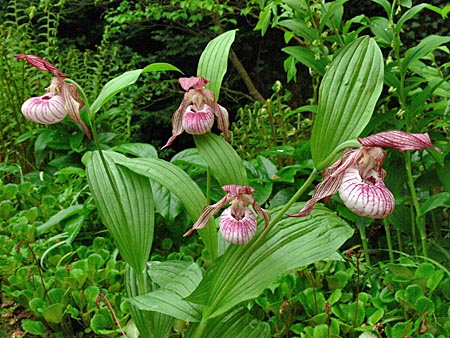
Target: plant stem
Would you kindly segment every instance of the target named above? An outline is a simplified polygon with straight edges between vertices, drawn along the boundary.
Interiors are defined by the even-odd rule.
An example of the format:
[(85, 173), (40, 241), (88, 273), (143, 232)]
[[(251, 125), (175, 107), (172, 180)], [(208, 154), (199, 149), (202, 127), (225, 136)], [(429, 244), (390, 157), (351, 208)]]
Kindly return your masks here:
[(210, 204), (210, 200), (211, 184), (211, 170), (209, 164), (206, 169), (207, 169), (206, 174), (206, 180), (207, 178), (206, 185), (206, 194), (207, 204)]
[(269, 229), (281, 219), (287, 211), (297, 200), (306, 190), (312, 183), (318, 174), (318, 173), (317, 169), (314, 169), (308, 178), (298, 190), (292, 197), (285, 205), (281, 211), (272, 219), (267, 227), (258, 239), (262, 237), (265, 233), (267, 233)]
[(411, 157), (411, 153), (412, 152), (408, 151), (404, 154), (406, 162), (407, 181), (416, 215), (415, 219), (417, 228), (419, 232), (421, 240), (422, 248), (423, 255), (428, 258), (428, 253), (426, 240), (425, 221), (424, 217), (422, 214), (415, 189), (412, 173)]
[(401, 233), (400, 229), (398, 229), (396, 230), (397, 234), (397, 239), (400, 253), (401, 252), (403, 252), (403, 247), (401, 237)]
[[(360, 256), (356, 255), (356, 259), (357, 277), (357, 281), (356, 292), (355, 303), (356, 305), (355, 310), (354, 327), (355, 329), (358, 325), (358, 319), (359, 301), (360, 281), (360, 264), (359, 257)], [(368, 255), (365, 256), (368, 258)]]
[(359, 217), (357, 222), (356, 223), (357, 226), (359, 231), (361, 240), (365, 254), (366, 262), (369, 267), (371, 266), (371, 262), (369, 252), (368, 240), (367, 239), (366, 233), (365, 218), (363, 217)]
[(387, 244), (388, 246), (390, 263), (394, 263), (394, 259), (392, 241), (390, 229), (390, 225), (386, 218), (383, 218), (383, 222), (385, 230)]
[(410, 205), (409, 207), (411, 223), (411, 232), (413, 239), (413, 244), (414, 254), (418, 256), (417, 245), (416, 224), (415, 217), (414, 207)]
[(207, 325), (207, 319), (203, 317), (196, 329), (194, 333), (193, 338), (200, 338), (204, 337), (203, 334), (204, 331)]

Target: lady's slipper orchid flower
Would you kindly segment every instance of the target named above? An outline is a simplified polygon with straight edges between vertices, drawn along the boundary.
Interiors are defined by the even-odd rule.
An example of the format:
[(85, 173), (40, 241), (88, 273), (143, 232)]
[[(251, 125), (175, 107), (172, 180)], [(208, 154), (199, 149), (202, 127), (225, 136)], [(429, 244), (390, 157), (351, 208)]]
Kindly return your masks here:
[(357, 139), (362, 146), (358, 149), (345, 149), (340, 159), (323, 171), (323, 181), (316, 186), (312, 197), (298, 213), (289, 215), (293, 217), (299, 217), (309, 215), (317, 202), (322, 199), (327, 199), (337, 192), (346, 206), (356, 214), (373, 218), (382, 218), (387, 216), (394, 210), (395, 200), (393, 195), (384, 184), (385, 172), (382, 168), (385, 157), (385, 151), (379, 147), (393, 148), (400, 151), (433, 148), (440, 152), (438, 148), (433, 146), (427, 133), (421, 134), (413, 134), (401, 131), (389, 131), (380, 133), (367, 137)]
[(188, 232), (183, 236), (188, 236), (195, 230), (203, 228), (206, 226), (210, 218), (219, 211), (225, 204), (231, 204), (231, 206), (224, 210), (221, 215), (219, 222), (221, 233), (226, 241), (232, 244), (245, 244), (251, 240), (255, 234), (257, 221), (253, 211), (247, 207), (251, 204), (257, 215), (263, 218), (266, 226), (268, 225), (270, 219), (270, 215), (267, 210), (261, 208), (255, 200), (252, 194), (254, 191), (253, 187), (236, 185), (226, 185), (221, 188), (228, 194), (215, 204), (204, 207), (198, 220)]
[(34, 122), (45, 124), (51, 124), (59, 122), (67, 115), (75, 122), (80, 124), (89, 138), (91, 137), (89, 130), (83, 121), (80, 116), (80, 110), (83, 106), (83, 102), (80, 98), (77, 89), (75, 85), (64, 81), (67, 76), (49, 62), (39, 57), (32, 55), (16, 54), (17, 59), (25, 59), (31, 65), (35, 67), (39, 70), (43, 70), (52, 73), (57, 76), (51, 79), (51, 84), (46, 90), (46, 94), (39, 97), (33, 97), (24, 102), (21, 109), (24, 116)]
[(188, 78), (180, 78), (178, 82), (186, 92), (180, 105), (173, 115), (172, 120), (172, 136), (162, 148), (170, 146), (178, 135), (185, 131), (190, 134), (198, 135), (203, 134), (211, 130), (214, 122), (214, 114), (218, 118), (218, 128), (224, 133), (226, 139), (228, 140), (229, 119), (227, 110), (215, 101), (215, 96), (213, 92), (205, 88), (205, 85), (210, 82), (202, 77), (192, 77)]

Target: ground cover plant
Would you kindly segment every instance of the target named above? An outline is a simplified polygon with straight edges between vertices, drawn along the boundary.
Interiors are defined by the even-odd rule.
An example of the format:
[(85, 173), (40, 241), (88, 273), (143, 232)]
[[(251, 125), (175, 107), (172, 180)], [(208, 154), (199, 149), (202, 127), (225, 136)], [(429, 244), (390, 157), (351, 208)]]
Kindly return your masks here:
[[(406, 23), (428, 10), (446, 19), (450, 7), (401, 1), (376, 0), (384, 16), (344, 18), (346, 1), (259, 2), (250, 4), (247, 10), (258, 9), (259, 19), (255, 27), (264, 36), (270, 28), (283, 28), (286, 45), (285, 77), (298, 80), (297, 67), (301, 64), (309, 68), (313, 91), (309, 102), (294, 109), (288, 105), (290, 93), (277, 81), (270, 99), (252, 102), (241, 108), (233, 126), (226, 106), (222, 104), (223, 83), (238, 30), (223, 30), (202, 49), (195, 74), (183, 74), (180, 66), (158, 61), (142, 67), (129, 67), (112, 78), (97, 80), (98, 88), (40, 53), (4, 53), (20, 72), (36, 73), (48, 83), (28, 96), (11, 91), (6, 96), (18, 101), (12, 129), (25, 117), (27, 130), (17, 137), (16, 146), (28, 145), (5, 156), (0, 184), (0, 248), (3, 332), (4, 336), (87, 337), (447, 337), (450, 333), (448, 228), (450, 199), (448, 113), (449, 107), (448, 36), (429, 35), (408, 48), (401, 43)], [(166, 152), (188, 134), (196, 145), (169, 156), (149, 143), (123, 141), (128, 137), (116, 137), (113, 118), (131, 106), (126, 93), (144, 85), (146, 76), (156, 81), (177, 77), (178, 95), (172, 117), (172, 135), (161, 143)], [(26, 153), (33, 153), (32, 161), (24, 166)], [(5, 150), (13, 138), (3, 137)], [(119, 119), (130, 125), (131, 115)], [(33, 78), (22, 78), (24, 88)]]

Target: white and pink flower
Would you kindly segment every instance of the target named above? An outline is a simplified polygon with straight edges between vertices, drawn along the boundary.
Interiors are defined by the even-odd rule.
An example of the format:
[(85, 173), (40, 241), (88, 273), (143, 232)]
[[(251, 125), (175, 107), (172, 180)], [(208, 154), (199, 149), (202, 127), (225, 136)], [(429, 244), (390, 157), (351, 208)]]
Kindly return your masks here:
[(198, 135), (203, 134), (211, 130), (214, 122), (214, 114), (217, 118), (218, 122), (218, 127), (224, 134), (226, 139), (228, 140), (229, 119), (227, 110), (215, 101), (215, 94), (204, 86), (210, 82), (202, 77), (192, 77), (188, 78), (180, 78), (178, 82), (186, 92), (180, 105), (173, 115), (172, 120), (172, 135), (163, 148), (170, 146), (178, 135), (185, 131), (190, 134)]
[[(215, 204), (204, 207), (198, 220), (188, 232), (183, 236), (188, 236), (195, 230), (200, 229), (205, 227), (213, 215), (219, 212), (221, 208), (227, 204), (231, 204), (231, 206), (225, 209), (222, 213), (219, 221), (220, 231), (225, 240), (232, 244), (245, 244), (252, 239), (256, 232), (257, 221), (254, 212), (259, 216), (263, 218), (266, 226), (268, 225), (270, 219), (270, 215), (267, 210), (261, 208), (255, 200), (253, 196), (254, 189), (248, 186), (232, 185), (226, 185), (221, 188), (228, 194)], [(253, 212), (249, 207), (251, 204)]]
[(31, 65), (35, 67), (39, 70), (43, 70), (52, 73), (57, 76), (52, 78), (50, 86), (46, 89), (46, 93), (39, 97), (33, 97), (24, 102), (21, 108), (23, 115), (31, 121), (43, 124), (53, 124), (62, 120), (67, 115), (75, 122), (81, 125), (87, 136), (90, 138), (90, 132), (80, 115), (80, 110), (84, 104), (80, 98), (75, 84), (64, 82), (67, 76), (49, 62), (39, 57), (33, 55), (17, 54), (15, 58), (24, 59)]
[(291, 217), (299, 217), (309, 215), (316, 203), (322, 199), (329, 199), (334, 193), (338, 192), (346, 207), (356, 214), (373, 218), (384, 218), (393, 212), (395, 204), (394, 196), (383, 183), (386, 173), (382, 168), (385, 157), (385, 151), (379, 147), (393, 148), (400, 151), (430, 148), (441, 151), (433, 145), (427, 133), (421, 134), (413, 134), (396, 130), (375, 134), (358, 140), (362, 147), (358, 149), (345, 149), (340, 159), (322, 172), (323, 181), (317, 185), (311, 198), (298, 213), (290, 214)]

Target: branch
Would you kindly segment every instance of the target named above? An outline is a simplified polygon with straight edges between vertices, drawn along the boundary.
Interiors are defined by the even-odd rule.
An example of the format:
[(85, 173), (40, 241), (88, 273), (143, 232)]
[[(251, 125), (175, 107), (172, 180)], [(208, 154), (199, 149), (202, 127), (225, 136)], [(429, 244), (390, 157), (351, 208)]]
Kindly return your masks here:
[(262, 95), (256, 88), (252, 80), (236, 54), (233, 49), (230, 49), (229, 58), (235, 68), (241, 77), (249, 92), (251, 96), (262, 104), (266, 101), (264, 97)]

